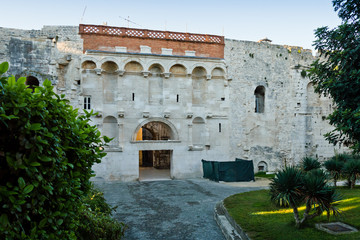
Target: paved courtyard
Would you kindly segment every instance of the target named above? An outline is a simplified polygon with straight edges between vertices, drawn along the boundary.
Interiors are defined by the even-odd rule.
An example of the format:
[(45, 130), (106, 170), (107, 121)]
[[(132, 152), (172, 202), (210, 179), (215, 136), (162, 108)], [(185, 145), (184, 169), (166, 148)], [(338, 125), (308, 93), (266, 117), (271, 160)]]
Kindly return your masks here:
[(218, 183), (203, 179), (192, 179), (190, 180), (176, 180), (132, 182), (127, 183), (121, 182), (95, 182), (95, 185), (103, 191), (109, 204), (119, 206), (116, 213), (114, 214), (115, 218), (127, 224), (129, 227), (126, 232), (125, 239), (130, 240), (134, 239), (141, 240), (205, 240), (225, 240), (224, 236), (214, 220), (214, 209), (216, 202), (220, 201), (232, 194), (265, 188), (254, 183), (243, 186), (233, 186), (222, 183)]

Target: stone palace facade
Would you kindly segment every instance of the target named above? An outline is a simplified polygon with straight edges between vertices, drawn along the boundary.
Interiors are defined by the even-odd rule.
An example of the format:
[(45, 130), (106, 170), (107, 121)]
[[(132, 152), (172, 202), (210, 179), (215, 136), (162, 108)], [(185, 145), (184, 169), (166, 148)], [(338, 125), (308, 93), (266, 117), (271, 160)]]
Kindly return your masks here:
[(92, 119), (102, 133), (114, 139), (106, 149), (107, 155), (100, 164), (94, 166), (96, 177), (111, 180), (131, 181), (138, 179), (142, 166), (168, 170), (171, 178), (190, 178), (202, 176), (201, 159), (221, 161), (233, 161), (237, 158), (253, 160), (255, 171), (274, 171), (288, 165), (296, 164), (305, 156), (313, 156), (323, 160), (334, 155), (335, 148), (324, 139), (323, 134), (332, 129), (325, 118), (332, 111), (333, 105), (331, 99), (316, 95), (305, 71), (315, 58), (310, 51), (297, 47), (274, 45), (267, 40), (255, 42), (225, 39), (221, 36), (92, 25), (81, 25), (77, 27), (67, 26), (45, 26), (40, 30), (25, 30), (0, 28), (0, 60), (10, 62), (10, 74), (27, 77), (29, 85), (41, 85), (45, 79), (51, 80), (58, 94), (64, 94), (81, 115), (82, 109), (93, 110), (98, 113)]

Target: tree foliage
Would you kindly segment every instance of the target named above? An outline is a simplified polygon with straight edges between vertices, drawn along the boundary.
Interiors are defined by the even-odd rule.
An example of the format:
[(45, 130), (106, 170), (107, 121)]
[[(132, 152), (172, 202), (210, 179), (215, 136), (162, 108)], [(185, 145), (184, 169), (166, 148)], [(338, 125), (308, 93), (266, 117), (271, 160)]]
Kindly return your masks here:
[(316, 37), (314, 44), (315, 48), (320, 52), (320, 58), (313, 63), (309, 73), (310, 78), (315, 86), (315, 91), (326, 96), (331, 96), (335, 104), (335, 109), (333, 113), (328, 116), (329, 121), (336, 129), (326, 134), (326, 139), (335, 144), (345, 144), (351, 146), (355, 152), (360, 152), (360, 54), (360, 2), (356, 0), (334, 0), (333, 5), (339, 16), (342, 20), (342, 24), (334, 29), (330, 29), (327, 27), (318, 28), (315, 33)]
[[(42, 87), (38, 87), (33, 91), (25, 85), (25, 78), (16, 79), (12, 76), (0, 79), (0, 239), (76, 239), (75, 233), (79, 225), (77, 218), (82, 206), (81, 199), (89, 190), (91, 185), (89, 180), (92, 175), (91, 167), (94, 163), (98, 163), (105, 154), (102, 149), (105, 144), (101, 139), (100, 134), (96, 127), (89, 124), (91, 113), (79, 116), (77, 111), (70, 106), (64, 96), (59, 96), (53, 92), (51, 82), (46, 80)], [(8, 70), (8, 63), (1, 63), (0, 68), (0, 76)]]

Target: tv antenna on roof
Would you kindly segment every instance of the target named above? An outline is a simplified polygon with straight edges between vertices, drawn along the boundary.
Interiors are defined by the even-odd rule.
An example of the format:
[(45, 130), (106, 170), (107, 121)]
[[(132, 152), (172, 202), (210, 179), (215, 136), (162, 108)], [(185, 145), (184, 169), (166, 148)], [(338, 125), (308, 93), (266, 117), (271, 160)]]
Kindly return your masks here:
[(134, 24), (138, 26), (143, 27), (141, 25), (136, 23), (132, 21), (131, 21), (129, 16), (126, 18), (125, 18), (121, 16), (118, 17), (126, 21), (127, 21), (128, 26), (129, 28), (130, 23)]
[(83, 20), (87, 7), (85, 4), (84, 10), (80, 21), (81, 25), (83, 21)]

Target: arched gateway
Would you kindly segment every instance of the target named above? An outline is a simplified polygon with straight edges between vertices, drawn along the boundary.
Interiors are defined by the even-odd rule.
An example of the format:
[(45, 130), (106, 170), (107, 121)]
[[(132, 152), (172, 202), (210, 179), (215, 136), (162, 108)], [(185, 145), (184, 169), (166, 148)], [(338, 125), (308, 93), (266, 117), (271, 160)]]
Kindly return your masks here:
[(173, 149), (170, 143), (174, 140), (178, 140), (178, 135), (176, 130), (174, 126), (169, 121), (159, 118), (154, 119), (149, 119), (141, 123), (137, 128), (133, 137), (133, 141), (144, 143), (139, 146), (139, 179), (142, 180), (157, 178), (155, 179), (164, 178), (171, 178), (172, 156)]

